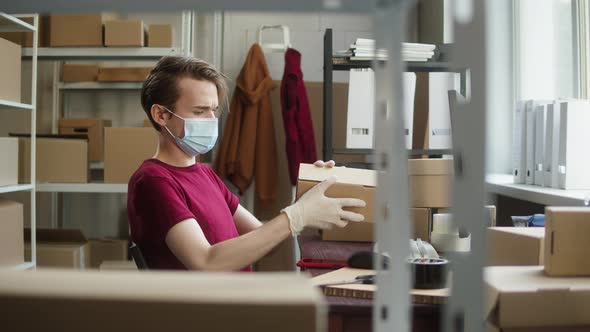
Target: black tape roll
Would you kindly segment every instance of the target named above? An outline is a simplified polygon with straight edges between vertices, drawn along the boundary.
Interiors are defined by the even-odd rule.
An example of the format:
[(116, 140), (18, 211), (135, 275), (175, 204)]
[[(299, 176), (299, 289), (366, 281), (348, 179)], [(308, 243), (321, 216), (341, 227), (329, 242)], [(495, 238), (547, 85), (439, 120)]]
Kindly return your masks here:
[(410, 265), (412, 273), (414, 277), (413, 288), (418, 289), (438, 289), (446, 287), (448, 271), (449, 261), (442, 258), (412, 258), (407, 260)]

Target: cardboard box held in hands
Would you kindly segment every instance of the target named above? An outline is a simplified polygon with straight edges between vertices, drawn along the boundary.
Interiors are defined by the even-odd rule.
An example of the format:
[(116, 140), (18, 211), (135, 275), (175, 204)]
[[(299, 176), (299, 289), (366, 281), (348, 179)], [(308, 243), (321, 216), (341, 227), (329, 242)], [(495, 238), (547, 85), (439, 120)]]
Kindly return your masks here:
[(331, 176), (334, 175), (338, 178), (337, 182), (327, 190), (326, 196), (336, 198), (357, 198), (366, 202), (366, 206), (361, 208), (346, 208), (346, 210), (362, 214), (365, 218), (364, 222), (374, 222), (374, 199), (376, 187), (377, 176), (377, 172), (373, 170), (360, 169), (340, 167), (326, 168), (317, 167), (311, 164), (300, 164), (296, 195), (297, 199), (314, 186)]

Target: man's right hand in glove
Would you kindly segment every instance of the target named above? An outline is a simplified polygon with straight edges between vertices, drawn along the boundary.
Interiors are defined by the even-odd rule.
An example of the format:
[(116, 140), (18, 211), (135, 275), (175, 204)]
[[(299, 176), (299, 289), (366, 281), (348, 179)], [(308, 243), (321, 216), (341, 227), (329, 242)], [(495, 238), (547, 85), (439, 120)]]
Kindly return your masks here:
[(356, 222), (360, 222), (364, 220), (364, 216), (360, 214), (344, 210), (345, 207), (363, 207), (367, 204), (362, 200), (353, 198), (332, 198), (325, 196), (325, 192), (338, 180), (335, 176), (332, 176), (318, 184), (301, 196), (297, 202), (280, 211), (287, 215), (289, 220), (289, 226), (292, 234), (296, 235), (300, 233), (304, 227), (310, 227), (324, 229), (330, 229), (335, 225), (339, 227), (343, 227), (347, 225), (348, 221)]

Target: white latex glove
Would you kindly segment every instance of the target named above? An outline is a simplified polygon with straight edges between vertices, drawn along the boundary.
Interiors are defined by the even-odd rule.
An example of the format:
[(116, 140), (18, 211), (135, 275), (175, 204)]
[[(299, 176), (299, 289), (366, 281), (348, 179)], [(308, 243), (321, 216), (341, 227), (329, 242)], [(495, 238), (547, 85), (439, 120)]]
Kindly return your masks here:
[(343, 227), (347, 225), (348, 221), (359, 222), (364, 221), (364, 216), (360, 214), (343, 210), (344, 207), (363, 207), (367, 204), (362, 200), (353, 198), (330, 198), (325, 196), (325, 191), (337, 181), (336, 176), (332, 176), (318, 184), (301, 196), (299, 200), (292, 205), (282, 210), (288, 217), (290, 229), (293, 235), (297, 235), (302, 231), (304, 227), (310, 227), (324, 229), (330, 229), (335, 225), (339, 227)]

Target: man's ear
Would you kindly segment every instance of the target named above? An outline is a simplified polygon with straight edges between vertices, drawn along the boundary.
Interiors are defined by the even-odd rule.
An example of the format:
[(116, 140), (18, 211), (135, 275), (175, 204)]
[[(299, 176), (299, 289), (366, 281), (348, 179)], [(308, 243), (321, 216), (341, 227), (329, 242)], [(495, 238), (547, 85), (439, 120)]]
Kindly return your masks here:
[(166, 126), (166, 115), (167, 111), (160, 105), (156, 104), (152, 104), (150, 111), (152, 117), (155, 122), (161, 126)]

